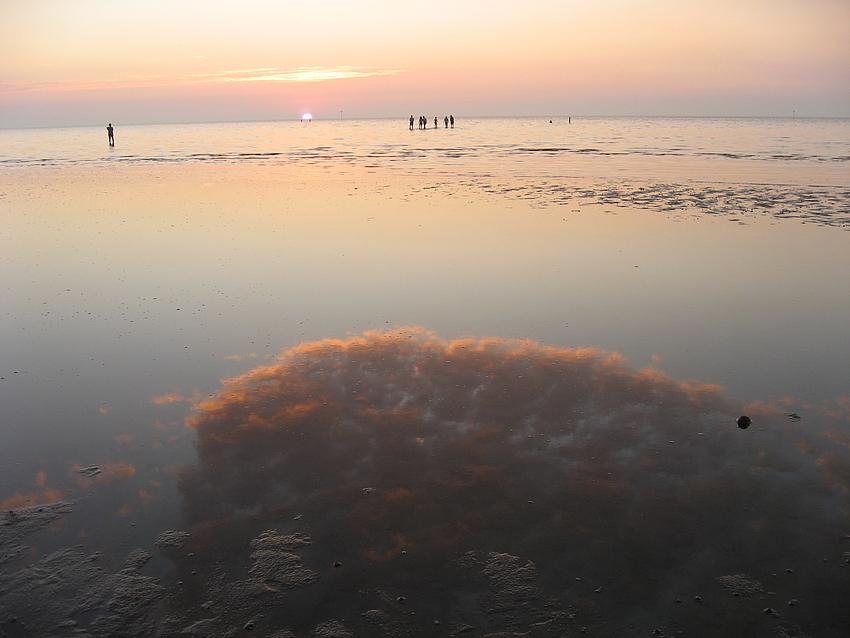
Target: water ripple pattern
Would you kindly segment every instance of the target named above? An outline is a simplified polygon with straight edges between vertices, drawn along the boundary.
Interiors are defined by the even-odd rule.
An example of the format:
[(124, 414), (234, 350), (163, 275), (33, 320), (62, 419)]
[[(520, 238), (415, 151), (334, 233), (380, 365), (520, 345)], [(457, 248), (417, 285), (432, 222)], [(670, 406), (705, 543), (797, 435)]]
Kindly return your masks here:
[(267, 168), (271, 170), (373, 172), (412, 177), (431, 183), (452, 176), (474, 179), (491, 191), (512, 191), (542, 203), (559, 204), (576, 197), (604, 204), (634, 205), (664, 212), (675, 211), (731, 215), (760, 213), (846, 227), (850, 218), (850, 119), (760, 118), (590, 118), (542, 117), (457, 119), (457, 127), (409, 131), (405, 119), (116, 126), (116, 147), (106, 145), (106, 131), (96, 127), (0, 130), (0, 170), (88, 167), (143, 167), (151, 164), (206, 167), (241, 166)]

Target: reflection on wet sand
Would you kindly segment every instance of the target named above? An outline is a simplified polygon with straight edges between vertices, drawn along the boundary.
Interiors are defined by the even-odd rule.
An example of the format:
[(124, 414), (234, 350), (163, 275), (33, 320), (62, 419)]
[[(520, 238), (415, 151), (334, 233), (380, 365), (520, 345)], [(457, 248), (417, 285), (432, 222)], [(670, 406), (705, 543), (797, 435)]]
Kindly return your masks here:
[[(12, 132), (2, 194), (4, 293), (16, 309), (3, 317), (0, 483), (0, 540), (0, 635), (269, 636), (530, 635), (699, 635), (845, 635), (847, 586), (848, 413), (847, 391), (848, 237), (845, 122), (599, 120), (572, 127), (494, 118), (455, 130), (449, 147), (376, 122), (304, 127), (264, 124), (137, 128), (125, 155), (84, 150), (85, 131)], [(731, 393), (625, 367), (614, 355), (490, 339), (446, 343), (420, 330), (301, 345), (277, 365), (236, 379), (214, 398), (220, 378), (236, 377), (288, 345), (412, 322), (426, 323), (446, 335), (491, 334), (608, 348), (636, 362), (662, 364), (673, 377), (720, 381)], [(198, 409), (191, 429), (182, 427), (188, 404), (212, 398)], [(36, 530), (43, 503), (58, 515)], [(740, 406), (730, 393), (767, 402)], [(746, 430), (734, 423), (743, 414), (753, 419)]]
[[(209, 582), (217, 582), (213, 615), (216, 625), (252, 622), (259, 628), (286, 627), (298, 633), (333, 619), (355, 635), (448, 635), (467, 626), (472, 636), (504, 630), (548, 637), (592, 626), (602, 635), (617, 635), (631, 625), (646, 631), (669, 622), (699, 636), (734, 627), (756, 627), (758, 636), (794, 622), (831, 618), (836, 626), (819, 628), (827, 636), (848, 619), (837, 594), (850, 586), (840, 549), (848, 527), (847, 482), (838, 484), (822, 470), (833, 456), (848, 460), (847, 448), (792, 424), (761, 416), (762, 426), (740, 431), (719, 387), (675, 381), (654, 370), (632, 371), (615, 355), (589, 350), (569, 350), (497, 339), (442, 341), (419, 328), (305, 344), (287, 353), (280, 363), (231, 380), (215, 399), (202, 404), (191, 422), (198, 434), (199, 465), (183, 474), (182, 487), (193, 536), (177, 559), (193, 605), (211, 597)], [(727, 594), (718, 578), (741, 574), (766, 583), (784, 612), (776, 617), (760, 613), (767, 604), (758, 597)], [(278, 529), (281, 568), (260, 578), (245, 557), (269, 528)], [(221, 574), (253, 593), (248, 607), (237, 609)], [(807, 599), (809, 608), (785, 611), (785, 599)], [(262, 600), (275, 604), (260, 620)]]
[[(85, 631), (90, 635), (193, 636), (448, 636), (692, 635), (841, 636), (848, 625), (850, 526), (848, 414), (840, 405), (814, 429), (770, 406), (748, 405), (753, 425), (744, 431), (734, 423), (742, 408), (730, 404), (718, 386), (676, 381), (653, 369), (631, 370), (618, 355), (590, 349), (574, 350), (494, 338), (445, 341), (420, 328), (302, 344), (283, 355), (278, 363), (230, 380), (218, 395), (199, 405), (189, 423), (197, 433), (198, 464), (184, 469), (180, 479), (188, 528), (160, 533), (155, 546), (174, 563), (177, 575), (167, 586), (141, 574), (148, 555), (135, 549), (115, 575), (93, 569), (95, 558), (75, 549), (58, 552), (20, 572), (0, 576), (0, 591), (10, 592), (0, 602), (18, 616), (1, 621), (0, 630), (10, 636), (23, 627)], [(80, 580), (88, 597), (56, 602), (62, 586), (37, 587), (54, 572), (71, 582)], [(37, 602), (49, 594), (48, 614), (28, 615), (22, 594)], [(2, 530), (15, 529), (14, 514), (5, 514)], [(0, 535), (4, 551), (21, 538)]]
[(567, 204), (579, 199), (584, 202), (628, 207), (633, 206), (668, 214), (677, 212), (698, 215), (718, 215), (737, 220), (754, 215), (769, 216), (775, 219), (799, 219), (811, 223), (840, 228), (850, 228), (850, 213), (846, 207), (850, 191), (844, 187), (755, 184), (721, 184), (699, 183), (677, 184), (646, 182), (632, 183), (626, 180), (612, 180), (598, 183), (558, 179), (552, 182), (539, 180), (520, 186), (515, 183), (484, 186), (486, 191), (495, 193), (508, 192), (541, 205)]
[(69, 471), (70, 481), (65, 481), (60, 485), (49, 485), (46, 472), (40, 471), (36, 474), (35, 485), (36, 490), (26, 493), (17, 493), (6, 497), (0, 504), (0, 509), (5, 510), (30, 506), (32, 504), (43, 504), (80, 496), (80, 492), (90, 490), (96, 486), (106, 486), (128, 479), (136, 473), (136, 468), (128, 463), (107, 462), (99, 465), (83, 467), (78, 464), (72, 464)]

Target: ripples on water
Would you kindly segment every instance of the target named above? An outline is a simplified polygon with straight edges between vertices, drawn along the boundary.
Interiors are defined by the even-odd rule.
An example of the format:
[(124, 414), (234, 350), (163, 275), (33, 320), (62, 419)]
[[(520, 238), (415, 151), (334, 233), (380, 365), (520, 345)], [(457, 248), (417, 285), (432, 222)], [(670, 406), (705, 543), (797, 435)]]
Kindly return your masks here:
[(568, 124), (565, 118), (483, 118), (459, 120), (455, 129), (408, 130), (403, 120), (353, 120), (314, 122), (279, 122), (117, 126), (117, 146), (107, 148), (105, 131), (97, 127), (8, 130), (0, 132), (2, 165), (54, 164), (108, 164), (114, 162), (253, 162), (272, 163), (341, 160), (365, 166), (376, 160), (417, 163), (439, 169), (443, 159), (487, 160), (529, 156), (566, 157), (665, 157), (742, 159), (775, 162), (841, 163), (850, 159), (850, 119), (676, 118), (575, 118)]
[(0, 167), (13, 168), (43, 166), (74, 167), (144, 166), (154, 164), (263, 166), (296, 170), (384, 171), (432, 180), (434, 173), (470, 177), (493, 193), (516, 189), (541, 203), (560, 203), (565, 198), (578, 196), (595, 203), (640, 206), (661, 211), (692, 210), (698, 213), (733, 214), (756, 212), (838, 226), (850, 224), (850, 182), (847, 163), (850, 158), (850, 119), (672, 118), (459, 118), (455, 129), (408, 130), (404, 120), (364, 120), (118, 126), (116, 148), (107, 148), (105, 131), (97, 127), (0, 131)]

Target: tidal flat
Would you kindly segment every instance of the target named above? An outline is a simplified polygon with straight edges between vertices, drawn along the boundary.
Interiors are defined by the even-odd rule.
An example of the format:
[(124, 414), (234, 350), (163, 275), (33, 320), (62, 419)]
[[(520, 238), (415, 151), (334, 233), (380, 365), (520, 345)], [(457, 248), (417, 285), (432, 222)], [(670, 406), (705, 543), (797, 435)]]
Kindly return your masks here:
[(757, 636), (844, 636), (850, 560), (850, 365), (847, 201), (842, 184), (697, 182), (690, 171), (678, 178), (577, 174), (530, 151), (520, 164), (476, 166), (467, 158), (425, 162), (427, 170), (386, 170), (387, 158), (277, 163), (228, 162), (4, 167), (2, 185), (2, 313), (0, 495), (0, 635), (276, 636), (715, 635), (744, 632)]

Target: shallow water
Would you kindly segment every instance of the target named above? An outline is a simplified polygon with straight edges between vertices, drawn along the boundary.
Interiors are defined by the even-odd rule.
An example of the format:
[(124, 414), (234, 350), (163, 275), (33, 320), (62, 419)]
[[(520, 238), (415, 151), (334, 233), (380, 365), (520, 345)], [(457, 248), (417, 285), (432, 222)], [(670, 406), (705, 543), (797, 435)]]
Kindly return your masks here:
[[(424, 634), (449, 635), (468, 624), (470, 635), (526, 630), (536, 635), (569, 635), (589, 626), (598, 636), (676, 627), (709, 635), (746, 628), (757, 636), (800, 627), (811, 635), (841, 635), (847, 545), (850, 346), (848, 120), (556, 119), (459, 119), (455, 130), (412, 131), (396, 120), (116, 128), (117, 149), (106, 149), (99, 129), (2, 131), (2, 314), (0, 494), (4, 509), (70, 499), (74, 506), (22, 540), (1, 536), (5, 585), (42, 566), (50, 552), (82, 543), (82, 557), (53, 557), (105, 599), (114, 586), (79, 567), (93, 551), (110, 578), (127, 578), (148, 593), (129, 635), (169, 635), (205, 618), (198, 635), (220, 635), (253, 621), (255, 635), (353, 631), (358, 635)], [(292, 366), (273, 372), (274, 393), (241, 379), (219, 396), (221, 381), (248, 373), (293, 347)], [(270, 620), (240, 597), (262, 582), (289, 616)], [(98, 605), (70, 619), (99, 636), (118, 630)], [(594, 348), (626, 358), (625, 367), (594, 350), (600, 367), (562, 369), (578, 356), (569, 348)], [(155, 543), (160, 532), (177, 529), (192, 533), (186, 549)], [(36, 624), (18, 598), (0, 598), (2, 612)], [(147, 566), (136, 556), (124, 577), (119, 568), (135, 546), (153, 555)], [(711, 604), (697, 610), (672, 601), (696, 596)], [(734, 419), (743, 411), (754, 417), (751, 429), (737, 429)], [(188, 553), (224, 571), (217, 576), (198, 567)], [(49, 621), (68, 621), (71, 612), (59, 605)], [(303, 540), (261, 536), (271, 527)], [(339, 594), (359, 589), (371, 592), (362, 601)], [(450, 575), (462, 586), (434, 589)], [(772, 583), (788, 569), (801, 578)], [(729, 583), (738, 583), (745, 596), (729, 596)], [(474, 362), (456, 355), (480, 348)]]
[(95, 127), (9, 130), (0, 131), (0, 165), (114, 166), (159, 163), (198, 164), (204, 163), (275, 166), (376, 168), (417, 174), (421, 170), (467, 174), (482, 170), (499, 170), (521, 175), (592, 176), (687, 180), (740, 183), (761, 182), (847, 187), (847, 163), (850, 159), (850, 119), (729, 118), (458, 118), (456, 127), (409, 131), (404, 120), (343, 120), (337, 121), (118, 126), (115, 148), (105, 146), (105, 132)]

